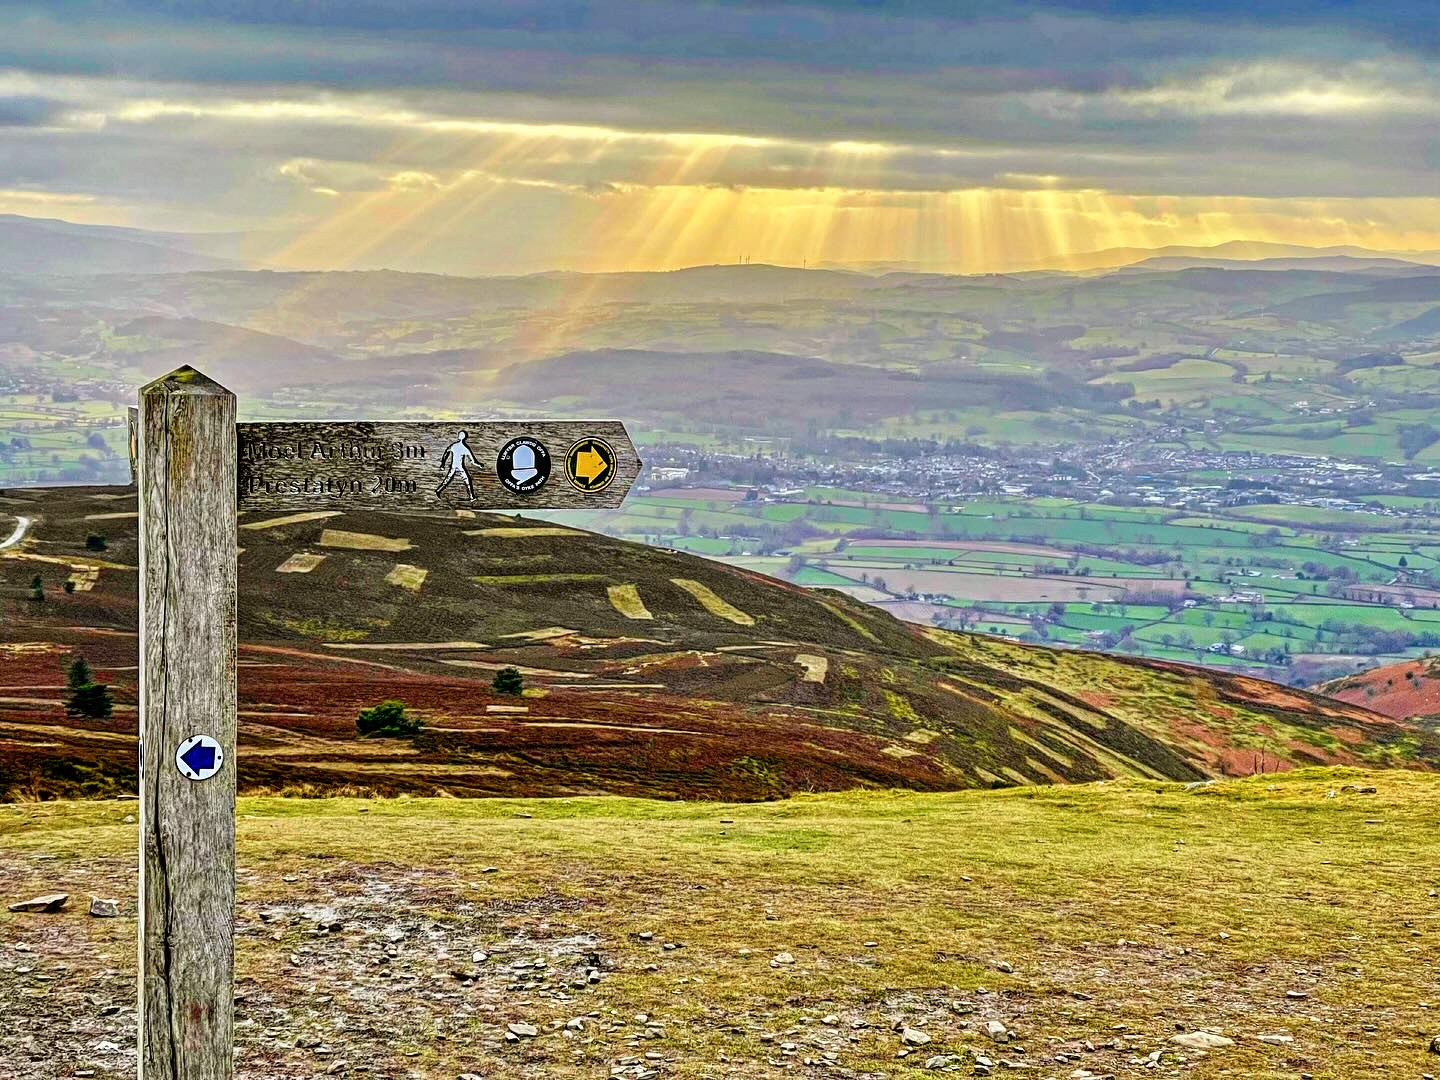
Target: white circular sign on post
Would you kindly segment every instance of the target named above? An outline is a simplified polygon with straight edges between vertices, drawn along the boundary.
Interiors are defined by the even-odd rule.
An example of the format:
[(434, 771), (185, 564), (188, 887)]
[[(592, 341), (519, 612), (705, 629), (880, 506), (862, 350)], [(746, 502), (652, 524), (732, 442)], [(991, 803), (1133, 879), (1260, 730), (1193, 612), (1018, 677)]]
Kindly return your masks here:
[(176, 752), (175, 759), (177, 767), (182, 775), (193, 781), (201, 781), (209, 779), (219, 772), (224, 762), (223, 749), (217, 741), (208, 735), (199, 734), (193, 736), (181, 743)]

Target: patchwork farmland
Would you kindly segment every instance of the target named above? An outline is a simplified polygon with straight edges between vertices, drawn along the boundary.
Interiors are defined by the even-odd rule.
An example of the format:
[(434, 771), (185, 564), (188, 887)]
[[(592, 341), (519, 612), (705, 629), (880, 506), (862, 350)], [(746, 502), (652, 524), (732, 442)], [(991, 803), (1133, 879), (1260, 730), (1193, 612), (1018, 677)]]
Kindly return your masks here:
[(1440, 567), (1440, 506), (1417, 499), (1376, 499), (1371, 512), (1276, 504), (1237, 506), (1209, 513), (1051, 498), (986, 497), (939, 505), (889, 494), (821, 488), (749, 499), (723, 489), (668, 489), (633, 495), (622, 511), (565, 518), (619, 536), (691, 552), (814, 588), (833, 589), (912, 621), (1035, 642), (1112, 651), (1253, 673), (1303, 686), (1387, 661), (1423, 657), (1440, 647), (1440, 591), (1431, 575)]

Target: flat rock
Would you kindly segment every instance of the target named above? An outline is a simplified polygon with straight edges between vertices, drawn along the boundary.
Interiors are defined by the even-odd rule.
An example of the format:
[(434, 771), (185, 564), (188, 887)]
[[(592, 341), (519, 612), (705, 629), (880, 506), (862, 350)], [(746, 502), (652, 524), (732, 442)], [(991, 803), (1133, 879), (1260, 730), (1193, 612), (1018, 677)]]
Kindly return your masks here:
[(1224, 1036), (1208, 1031), (1196, 1031), (1190, 1033), (1180, 1034), (1172, 1037), (1171, 1041), (1175, 1044), (1191, 1049), (1198, 1049), (1209, 1050), (1226, 1048), (1234, 1045), (1234, 1040)]
[(90, 902), (89, 913), (92, 917), (103, 918), (111, 918), (118, 917), (120, 913), (117, 900), (97, 897), (92, 897)]
[(8, 910), (14, 912), (51, 913), (57, 912), (64, 908), (68, 902), (69, 896), (63, 893), (57, 893), (38, 896), (31, 899), (10, 904)]

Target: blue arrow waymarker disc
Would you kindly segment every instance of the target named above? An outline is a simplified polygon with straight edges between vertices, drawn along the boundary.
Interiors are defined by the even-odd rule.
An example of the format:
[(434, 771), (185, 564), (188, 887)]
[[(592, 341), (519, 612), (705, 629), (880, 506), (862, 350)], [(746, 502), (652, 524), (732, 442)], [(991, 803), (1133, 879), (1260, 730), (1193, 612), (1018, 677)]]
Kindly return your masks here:
[(224, 752), (219, 743), (211, 737), (203, 734), (193, 736), (181, 743), (176, 752), (175, 759), (177, 767), (181, 774), (192, 781), (202, 781), (210, 778), (219, 772), (224, 762)]

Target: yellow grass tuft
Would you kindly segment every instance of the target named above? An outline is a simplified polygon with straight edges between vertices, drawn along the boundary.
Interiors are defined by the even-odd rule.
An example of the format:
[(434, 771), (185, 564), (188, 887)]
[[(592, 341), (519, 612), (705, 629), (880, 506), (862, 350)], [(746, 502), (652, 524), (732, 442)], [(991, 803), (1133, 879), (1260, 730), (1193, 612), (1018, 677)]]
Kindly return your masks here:
[(253, 522), (243, 523), (238, 527), (249, 530), (261, 530), (325, 519), (339, 515), (341, 511), (315, 511), (297, 513)]
[(502, 639), (523, 639), (536, 642), (552, 640), (557, 638), (575, 636), (577, 631), (563, 627), (553, 626), (534, 630), (502, 635)]
[(555, 573), (550, 574), (484, 575), (477, 575), (471, 579), (480, 584), (507, 586), (549, 583), (579, 583), (605, 580), (605, 575), (586, 573)]
[(388, 574), (385, 579), (387, 583), (418, 593), (428, 575), (428, 570), (408, 564), (396, 564)]
[(68, 580), (73, 583), (75, 592), (85, 592), (92, 591), (99, 578), (100, 569), (96, 567), (77, 565)]
[(320, 546), (356, 550), (368, 550), (397, 552), (411, 549), (413, 545), (410, 540), (403, 538), (392, 538), (371, 534), (327, 529), (322, 532)]
[(277, 573), (310, 573), (320, 565), (327, 557), (324, 553), (298, 552), (291, 555), (275, 569)]
[(803, 667), (802, 681), (820, 683), (824, 683), (828, 673), (829, 662), (827, 658), (820, 655), (801, 653), (796, 655), (795, 662)]
[(677, 579), (671, 579), (672, 583), (689, 593), (711, 614), (742, 626), (754, 626), (756, 620), (752, 616), (730, 604), (702, 583), (691, 579)]
[(619, 613), (633, 620), (652, 620), (653, 616), (641, 599), (636, 585), (632, 583), (613, 585), (607, 589), (610, 602)]
[(467, 641), (445, 641), (443, 642), (392, 642), (359, 644), (343, 643), (326, 643), (325, 648), (353, 650), (404, 651), (426, 651), (485, 650), (491, 648), (489, 644)]
[(472, 536), (501, 537), (521, 537), (558, 536), (579, 537), (587, 534), (576, 530), (555, 526), (545, 526), (543, 527), (494, 527), (475, 530), (466, 530), (463, 535)]

